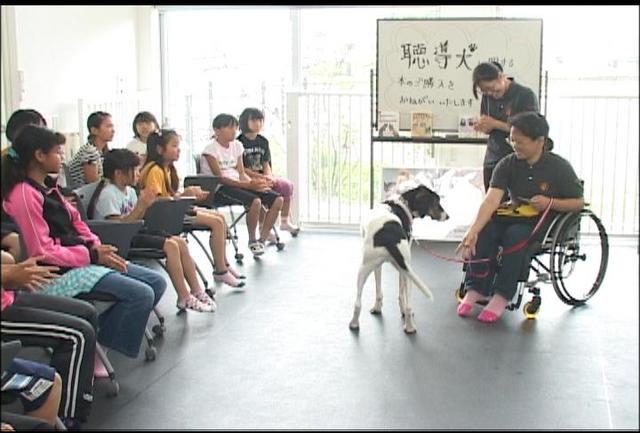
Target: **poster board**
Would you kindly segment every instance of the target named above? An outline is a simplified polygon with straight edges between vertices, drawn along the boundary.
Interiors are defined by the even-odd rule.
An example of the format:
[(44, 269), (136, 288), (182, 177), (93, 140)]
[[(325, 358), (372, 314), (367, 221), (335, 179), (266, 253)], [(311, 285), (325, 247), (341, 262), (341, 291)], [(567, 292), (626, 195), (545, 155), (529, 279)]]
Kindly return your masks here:
[(377, 25), (376, 116), (382, 111), (395, 111), (399, 113), (401, 130), (411, 130), (411, 113), (417, 111), (433, 111), (433, 129), (437, 131), (457, 131), (460, 116), (480, 114), (480, 99), (474, 99), (472, 91), (472, 72), (476, 64), (487, 61), (498, 61), (503, 67), (505, 74), (533, 90), (540, 100), (542, 49), (542, 19), (468, 19), (379, 19)]

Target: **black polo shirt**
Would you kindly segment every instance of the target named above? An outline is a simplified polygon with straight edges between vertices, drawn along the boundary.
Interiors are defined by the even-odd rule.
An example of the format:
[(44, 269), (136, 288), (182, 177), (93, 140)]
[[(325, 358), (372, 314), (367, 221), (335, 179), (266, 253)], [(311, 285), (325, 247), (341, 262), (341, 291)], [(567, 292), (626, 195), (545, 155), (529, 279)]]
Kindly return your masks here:
[(549, 197), (564, 199), (569, 198), (583, 198), (583, 187), (575, 172), (569, 162), (562, 157), (552, 152), (544, 152), (540, 159), (531, 166), (525, 159), (519, 160), (515, 154), (508, 155), (501, 160), (494, 169), (490, 184), (490, 188), (498, 188), (507, 192), (512, 201), (517, 201), (517, 197), (529, 199), (536, 195), (543, 195)]
[[(509, 78), (511, 85), (503, 97), (499, 99), (483, 95), (481, 101), (481, 114), (488, 115), (502, 122), (506, 122), (509, 117), (516, 114), (527, 111), (539, 112), (539, 105), (537, 96), (530, 88), (523, 86), (516, 82), (513, 78)], [(484, 161), (484, 166), (494, 166), (505, 156), (511, 154), (513, 150), (506, 140), (510, 133), (497, 129), (493, 129), (489, 134)]]

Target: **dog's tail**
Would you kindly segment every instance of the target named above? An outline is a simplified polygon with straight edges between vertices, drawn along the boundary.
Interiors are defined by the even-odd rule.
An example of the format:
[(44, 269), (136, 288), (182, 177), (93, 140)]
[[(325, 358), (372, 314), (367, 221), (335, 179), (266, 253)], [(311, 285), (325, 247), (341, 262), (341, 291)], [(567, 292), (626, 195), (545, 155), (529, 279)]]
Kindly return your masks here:
[(409, 278), (429, 299), (433, 300), (433, 295), (429, 288), (422, 281), (415, 273), (408, 263), (406, 262), (404, 257), (399, 250), (397, 243), (393, 245), (386, 245), (385, 247), (389, 253), (393, 258), (399, 267), (399, 272), (405, 272)]
[(393, 258), (400, 268), (406, 271), (407, 269), (407, 264), (401, 252), (399, 251), (398, 244), (391, 244), (389, 245), (385, 245), (385, 247), (389, 253)]
[(422, 281), (415, 273), (411, 267), (407, 267), (406, 271), (405, 271), (410, 280), (431, 300), (433, 300), (433, 295), (429, 288)]

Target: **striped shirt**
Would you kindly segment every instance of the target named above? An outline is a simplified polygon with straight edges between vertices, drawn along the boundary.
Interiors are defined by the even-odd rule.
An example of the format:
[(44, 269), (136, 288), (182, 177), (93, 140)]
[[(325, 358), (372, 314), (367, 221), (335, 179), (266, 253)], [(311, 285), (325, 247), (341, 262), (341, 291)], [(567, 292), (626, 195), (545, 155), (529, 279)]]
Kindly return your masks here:
[[(84, 176), (83, 164), (90, 163), (98, 163), (98, 174), (101, 179), (103, 175), (102, 162), (103, 156), (96, 146), (89, 142), (80, 147), (77, 153), (73, 157), (69, 163), (69, 171), (71, 179), (71, 182), (67, 178), (67, 183), (71, 183), (75, 188), (85, 185), (87, 182)], [(105, 151), (109, 150), (105, 146)]]

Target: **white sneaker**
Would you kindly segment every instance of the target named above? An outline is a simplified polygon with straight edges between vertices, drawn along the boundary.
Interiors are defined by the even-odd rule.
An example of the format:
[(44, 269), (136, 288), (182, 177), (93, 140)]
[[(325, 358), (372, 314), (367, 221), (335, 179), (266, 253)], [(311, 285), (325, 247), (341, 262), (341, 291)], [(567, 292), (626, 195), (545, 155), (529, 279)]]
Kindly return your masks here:
[(259, 256), (263, 254), (264, 252), (264, 244), (258, 240), (250, 242), (249, 242), (248, 246), (254, 256)]

